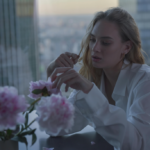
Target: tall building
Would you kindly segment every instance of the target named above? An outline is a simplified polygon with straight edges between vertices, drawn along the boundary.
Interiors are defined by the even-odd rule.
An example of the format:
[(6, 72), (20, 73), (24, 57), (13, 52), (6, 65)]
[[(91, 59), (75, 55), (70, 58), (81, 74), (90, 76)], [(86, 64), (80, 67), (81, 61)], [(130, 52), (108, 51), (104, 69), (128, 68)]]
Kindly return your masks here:
[(20, 94), (28, 94), (29, 88), (29, 83), (31, 80), (34, 81), (39, 79), (38, 61), (38, 57), (37, 38), (37, 23), (36, 0), (0, 0), (0, 86), (4, 86), (6, 85), (10, 86), (14, 86), (18, 89)]
[(126, 10), (132, 15), (136, 22), (140, 32), (140, 35), (142, 43), (142, 48), (148, 55), (148, 59), (146, 56), (146, 62), (149, 66), (150, 64), (150, 0), (131, 0), (133, 1), (127, 0), (119, 0), (119, 6), (124, 9)]

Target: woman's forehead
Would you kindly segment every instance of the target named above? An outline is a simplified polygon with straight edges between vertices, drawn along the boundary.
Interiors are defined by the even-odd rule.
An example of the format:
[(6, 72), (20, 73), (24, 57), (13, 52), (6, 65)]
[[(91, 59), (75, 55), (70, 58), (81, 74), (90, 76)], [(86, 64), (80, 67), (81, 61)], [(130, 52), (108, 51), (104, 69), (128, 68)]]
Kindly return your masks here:
[(105, 20), (100, 20), (102, 21), (98, 21), (94, 26), (92, 30), (91, 35), (99, 37), (99, 38), (104, 37), (109, 37), (113, 39), (113, 38), (117, 38), (118, 36), (120, 39), (119, 29), (117, 25), (115, 23)]

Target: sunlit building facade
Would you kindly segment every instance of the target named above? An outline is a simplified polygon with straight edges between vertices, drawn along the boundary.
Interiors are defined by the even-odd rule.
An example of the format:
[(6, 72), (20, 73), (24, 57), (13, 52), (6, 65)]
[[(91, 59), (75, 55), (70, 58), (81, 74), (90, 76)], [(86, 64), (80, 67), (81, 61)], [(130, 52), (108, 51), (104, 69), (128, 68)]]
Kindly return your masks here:
[(126, 10), (132, 15), (136, 22), (139, 29), (142, 43), (142, 48), (148, 55), (148, 57), (146, 57), (146, 63), (150, 65), (150, 0), (131, 0), (133, 1), (127, 0), (119, 0), (119, 5), (120, 7), (125, 9)]
[(38, 56), (39, 54), (37, 44), (38, 40), (37, 39), (37, 24), (36, 1), (34, 0), (0, 0), (0, 86), (4, 86), (6, 85), (10, 86), (14, 86), (18, 89), (20, 94), (28, 94), (29, 88), (29, 83), (32, 79), (34, 81), (39, 79), (38, 60)]

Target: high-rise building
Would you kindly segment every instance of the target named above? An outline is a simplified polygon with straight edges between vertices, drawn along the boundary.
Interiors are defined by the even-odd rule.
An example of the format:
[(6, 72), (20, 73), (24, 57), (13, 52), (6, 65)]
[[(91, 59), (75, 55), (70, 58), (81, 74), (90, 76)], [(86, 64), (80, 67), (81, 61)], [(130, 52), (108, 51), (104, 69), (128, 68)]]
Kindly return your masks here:
[(36, 0), (0, 0), (0, 86), (4, 86), (6, 85), (10, 86), (14, 86), (18, 89), (20, 94), (28, 94), (29, 88), (29, 83), (31, 80), (34, 81), (39, 79), (38, 61), (38, 57), (37, 38), (37, 23)]
[(148, 59), (146, 56), (146, 62), (149, 66), (150, 64), (150, 0), (131, 0), (133, 1), (127, 0), (119, 0), (119, 6), (124, 9), (126, 10), (132, 15), (136, 22), (140, 32), (140, 35), (142, 43), (142, 48), (148, 55)]

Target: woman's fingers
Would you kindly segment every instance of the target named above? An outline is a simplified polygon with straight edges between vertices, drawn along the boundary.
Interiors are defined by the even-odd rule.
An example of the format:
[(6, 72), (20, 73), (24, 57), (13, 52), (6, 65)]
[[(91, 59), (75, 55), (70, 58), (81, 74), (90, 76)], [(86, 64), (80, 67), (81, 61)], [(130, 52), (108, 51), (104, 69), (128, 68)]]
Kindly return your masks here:
[(74, 63), (72, 59), (70, 59), (67, 55), (63, 54), (62, 53), (62, 57), (61, 62), (67, 66), (65, 67), (72, 67), (73, 68)]
[(78, 60), (77, 58), (74, 62), (75, 65), (78, 61)]
[(76, 74), (74, 73), (71, 73), (67, 74), (66, 76), (66, 74), (59, 77), (58, 76), (58, 81), (57, 78), (55, 83), (54, 81), (54, 85), (57, 89), (61, 89), (60, 88), (63, 83), (70, 82), (70, 80), (71, 80), (76, 77)]
[(77, 62), (79, 57), (78, 56), (78, 55), (73, 53), (67, 52), (63, 53), (55, 60), (55, 66), (58, 67), (72, 67), (72, 69), (75, 63), (76, 65), (76, 61)]
[(79, 56), (77, 54), (68, 52), (65, 52), (65, 54), (69, 57), (73, 57), (71, 58), (75, 59)]
[(58, 77), (57, 78), (53, 84), (54, 85), (51, 87), (56, 88), (60, 89), (60, 88), (63, 83), (67, 83), (66, 84), (71, 81), (71, 80), (77, 76), (77, 73), (76, 75), (75, 70), (73, 70), (67, 73), (68, 74), (63, 74)]
[(72, 60), (74, 63), (75, 64), (79, 57), (80, 56), (74, 53), (66, 52), (65, 53), (67, 56), (72, 58)]
[(75, 79), (73, 80), (72, 80), (66, 83), (65, 90), (65, 92), (67, 92), (69, 87), (73, 84), (77, 82), (76, 81)]
[(64, 64), (60, 61), (58, 61), (58, 67), (66, 67), (65, 64)]
[(69, 70), (69, 69), (73, 69), (70, 67), (62, 67), (58, 68), (55, 68), (55, 69), (51, 75), (51, 80), (54, 81), (58, 73), (63, 73)]
[(64, 67), (71, 67), (71, 65), (62, 58), (59, 59), (61, 60), (59, 60), (61, 64), (63, 64)]

